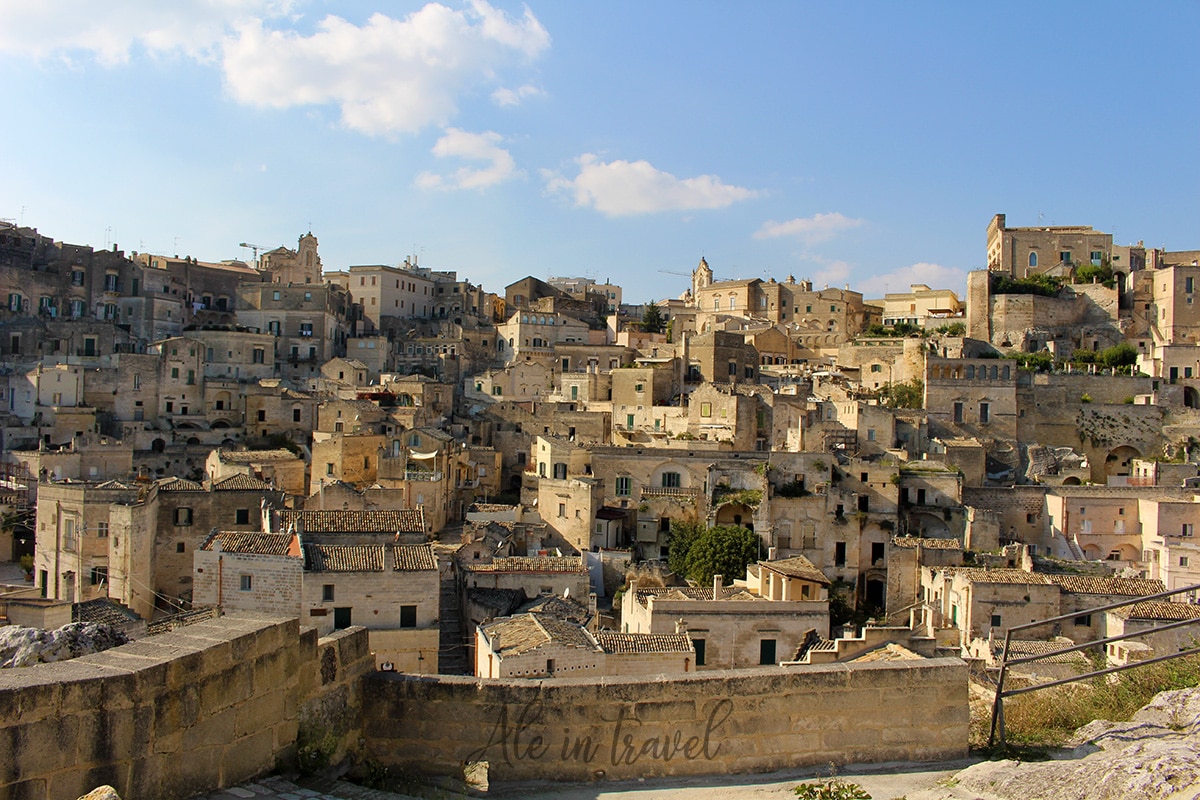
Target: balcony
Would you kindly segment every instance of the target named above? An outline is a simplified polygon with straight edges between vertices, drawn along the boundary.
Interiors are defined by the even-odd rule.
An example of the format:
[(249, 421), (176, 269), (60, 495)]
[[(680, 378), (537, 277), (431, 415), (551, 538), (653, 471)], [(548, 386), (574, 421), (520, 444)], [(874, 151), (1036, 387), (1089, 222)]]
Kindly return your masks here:
[(695, 500), (700, 497), (701, 492), (700, 488), (671, 487), (651, 486), (643, 485), (641, 488), (641, 493), (643, 497), (674, 497)]
[(404, 474), (404, 480), (408, 481), (429, 482), (441, 482), (443, 475), (442, 471), (416, 470), (406, 470)]

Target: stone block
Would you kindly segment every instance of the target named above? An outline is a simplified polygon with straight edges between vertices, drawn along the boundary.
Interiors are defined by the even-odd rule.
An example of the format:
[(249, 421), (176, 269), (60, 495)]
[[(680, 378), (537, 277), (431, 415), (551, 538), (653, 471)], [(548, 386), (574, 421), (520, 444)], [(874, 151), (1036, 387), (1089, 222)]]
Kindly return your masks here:
[(236, 712), (232, 707), (218, 712), (203, 715), (197, 723), (184, 731), (183, 742), (185, 751), (200, 748), (224, 745), (233, 739), (236, 722)]
[(1, 786), (7, 792), (6, 797), (10, 800), (52, 800), (48, 794), (47, 780), (43, 778), (34, 778), (14, 783), (7, 787)]
[(225, 750), (222, 760), (222, 780), (226, 786), (239, 783), (264, 773), (273, 768), (275, 763), (274, 738), (271, 730), (261, 730), (254, 734), (232, 741)]
[(43, 775), (67, 767), (73, 766), (76, 754), (79, 730), (79, 718), (72, 715), (56, 719), (42, 720), (18, 727), (18, 741), (15, 757), (24, 775)]
[(235, 729), (235, 736), (241, 737), (261, 729), (270, 727), (284, 718), (285, 693), (280, 689), (260, 696), (246, 700), (235, 707), (236, 718)]

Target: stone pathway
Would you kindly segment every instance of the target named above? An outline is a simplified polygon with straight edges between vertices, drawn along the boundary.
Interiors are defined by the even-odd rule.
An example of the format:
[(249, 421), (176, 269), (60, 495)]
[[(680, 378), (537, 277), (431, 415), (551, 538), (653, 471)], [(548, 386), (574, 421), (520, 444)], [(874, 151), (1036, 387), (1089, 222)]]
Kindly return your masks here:
[(255, 798), (282, 800), (416, 800), (409, 796), (374, 790), (346, 782), (334, 780), (314, 780), (303, 786), (281, 776), (268, 776), (255, 781), (197, 796), (194, 800), (251, 800)]

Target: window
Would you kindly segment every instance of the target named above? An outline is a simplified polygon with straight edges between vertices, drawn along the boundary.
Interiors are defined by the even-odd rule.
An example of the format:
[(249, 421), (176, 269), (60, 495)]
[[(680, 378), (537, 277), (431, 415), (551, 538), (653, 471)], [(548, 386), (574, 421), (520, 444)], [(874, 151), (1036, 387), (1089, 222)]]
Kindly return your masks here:
[(635, 385), (635, 391), (640, 393), (644, 391), (644, 384), (640, 383), (639, 383)]
[(692, 641), (696, 655), (696, 666), (705, 666), (706, 644), (706, 639), (693, 639)]
[(871, 543), (871, 556), (872, 564), (877, 564), (881, 562), (885, 559), (885, 543), (879, 542)]
[(1092, 264), (1098, 266), (1102, 263), (1103, 257), (1102, 251), (1090, 251), (1090, 259)]
[(247, 525), (250, 521), (250, 513), (249, 509), (236, 509), (235, 514), (235, 524), (240, 525)]
[(615, 490), (617, 496), (630, 496), (631, 492), (632, 478), (629, 476), (618, 476), (615, 481)]
[(870, 372), (875, 373), (880, 373), (882, 370), (882, 364), (872, 364), (870, 368)]
[(681, 474), (678, 472), (663, 472), (661, 479), (661, 484), (663, 488), (679, 488), (681, 485)]
[(400, 608), (400, 628), (415, 628), (417, 625), (417, 605), (402, 605)]
[(186, 543), (181, 541), (176, 543), (176, 552), (181, 554), (186, 552)]
[(738, 373), (738, 366), (736, 361), (731, 360), (728, 364), (728, 374), (731, 376), (736, 376)]
[(171, 379), (178, 379), (180, 375), (180, 371), (178, 367), (171, 367)]
[(97, 566), (90, 569), (90, 585), (95, 586), (106, 584), (108, 580), (108, 570), (107, 566)]
[(1186, 277), (1185, 280), (1185, 293), (1192, 293), (1194, 290), (1194, 277)]
[(986, 424), (990, 422), (990, 403), (985, 402), (981, 402), (979, 406), (979, 420), (981, 424)]
[(1091, 614), (1086, 614), (1075, 617), (1073, 621), (1075, 626), (1082, 626), (1086, 627), (1091, 625)]
[(1030, 251), (1028, 258), (1028, 266), (1035, 269), (1038, 265), (1038, 256), (1036, 252)]
[(760, 642), (760, 665), (771, 665), (775, 664), (776, 656), (776, 639), (762, 639)]
[(1185, 567), (1189, 566), (1189, 556), (1179, 556), (1179, 567)]
[(107, 538), (109, 535), (109, 522), (99, 522), (97, 525), (97, 538)]
[(992, 614), (990, 623), (991, 627), (996, 628), (1001, 627), (1001, 615), (997, 614)]
[(1072, 255), (1071, 251), (1061, 251), (1060, 254), (1060, 260), (1064, 265), (1068, 265), (1072, 264)]
[(955, 402), (953, 405), (953, 421), (960, 424), (963, 420), (963, 402)]
[(265, 409), (257, 409), (257, 421), (262, 422), (266, 420), (266, 413)]
[(835, 542), (835, 567), (844, 567), (846, 564), (846, 542)]
[(558, 503), (558, 518), (564, 518), (567, 516), (566, 511), (566, 503)]
[(324, 584), (322, 587), (322, 602), (332, 602), (335, 598), (335, 589), (333, 584)]
[(300, 328), (299, 335), (302, 337), (311, 337), (313, 334), (313, 324), (310, 322), (300, 323)]
[(253, 586), (253, 576), (248, 574), (242, 574), (240, 577), (240, 591), (251, 591)]
[(1182, 523), (1181, 534), (1182, 537), (1192, 537), (1194, 533), (1194, 523)]
[(326, 475), (330, 476), (334, 475), (334, 462), (326, 462)]
[(253, 349), (252, 363), (259, 364), (265, 363), (265, 348), (257, 347)]
[(180, 507), (175, 510), (175, 525), (191, 525), (193, 520), (192, 509), (187, 507)]
[(867, 432), (867, 440), (872, 442), (876, 440), (876, 430), (870, 427)]

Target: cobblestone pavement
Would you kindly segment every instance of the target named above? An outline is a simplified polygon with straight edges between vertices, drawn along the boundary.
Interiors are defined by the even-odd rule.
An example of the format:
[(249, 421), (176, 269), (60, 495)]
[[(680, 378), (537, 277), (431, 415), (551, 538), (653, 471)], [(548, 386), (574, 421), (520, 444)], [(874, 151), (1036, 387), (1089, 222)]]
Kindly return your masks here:
[(195, 800), (251, 800), (255, 798), (283, 800), (416, 800), (407, 796), (374, 790), (341, 781), (314, 781), (303, 787), (288, 779), (278, 776), (268, 776), (261, 779), (198, 796)]

